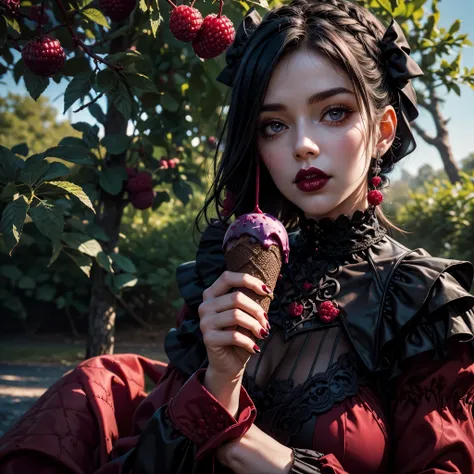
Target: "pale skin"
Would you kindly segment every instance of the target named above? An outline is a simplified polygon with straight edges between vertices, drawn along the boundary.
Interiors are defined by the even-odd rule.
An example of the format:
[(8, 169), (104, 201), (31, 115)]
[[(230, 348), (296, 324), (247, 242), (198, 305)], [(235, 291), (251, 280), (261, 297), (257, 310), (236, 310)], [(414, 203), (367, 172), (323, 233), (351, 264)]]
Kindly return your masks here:
[[(353, 86), (348, 76), (339, 70), (320, 55), (303, 47), (279, 62), (273, 73), (259, 119), (258, 143), (260, 156), (280, 192), (312, 218), (335, 217), (341, 214), (351, 215), (356, 209), (367, 209), (367, 176), (372, 158), (378, 150), (382, 156), (390, 147), (395, 137), (397, 118), (392, 106), (384, 107), (378, 124), (376, 140), (367, 147), (363, 114), (358, 109)], [(255, 340), (262, 337), (259, 332), (268, 327), (265, 313), (261, 307), (241, 292), (230, 292), (233, 288), (246, 287), (261, 295), (267, 294), (262, 288), (263, 282), (247, 274), (226, 271), (203, 293), (203, 303), (199, 306), (200, 325), (209, 360), (204, 385), (235, 418), (238, 414), (240, 390), (247, 360), (254, 352)], [(245, 435), (218, 448), (215, 453), (218, 460), (237, 474), (266, 474), (289, 473), (292, 461), (293, 451), (253, 425)], [(316, 166), (330, 177), (326, 186), (318, 191), (305, 194), (296, 187), (294, 178), (299, 169)]]

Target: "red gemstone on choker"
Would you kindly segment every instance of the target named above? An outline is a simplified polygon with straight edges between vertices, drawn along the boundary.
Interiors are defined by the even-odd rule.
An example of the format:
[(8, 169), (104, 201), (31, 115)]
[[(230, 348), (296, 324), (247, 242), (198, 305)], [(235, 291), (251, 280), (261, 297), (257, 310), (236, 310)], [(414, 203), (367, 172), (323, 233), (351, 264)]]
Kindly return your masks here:
[(288, 312), (291, 317), (300, 317), (303, 312), (303, 305), (296, 302), (294, 302), (290, 304), (288, 308)]
[(335, 305), (332, 301), (325, 301), (320, 304), (318, 311), (321, 321), (325, 323), (329, 323), (335, 320), (340, 313), (340, 311)]
[(306, 281), (302, 286), (305, 291), (307, 291), (311, 290), (313, 286), (310, 282)]

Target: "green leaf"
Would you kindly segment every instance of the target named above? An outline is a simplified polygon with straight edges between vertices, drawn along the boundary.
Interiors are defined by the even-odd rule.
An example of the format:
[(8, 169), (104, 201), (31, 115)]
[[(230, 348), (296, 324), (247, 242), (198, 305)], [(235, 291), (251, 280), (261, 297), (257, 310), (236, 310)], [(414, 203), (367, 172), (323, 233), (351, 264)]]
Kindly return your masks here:
[(11, 182), (18, 180), (22, 170), (25, 164), (24, 160), (19, 158), (7, 148), (1, 145), (0, 146), (0, 182), (6, 183)]
[(93, 2), (93, 0), (77, 0), (77, 4), (80, 9), (86, 8), (85, 7)]
[(107, 28), (111, 28), (105, 16), (98, 10), (94, 8), (90, 8), (82, 11), (82, 15), (93, 22), (98, 24)]
[(89, 111), (92, 116), (99, 122), (105, 125), (106, 117), (100, 106), (96, 103), (92, 103), (88, 108)]
[(162, 104), (163, 108), (171, 112), (177, 112), (180, 107), (180, 103), (169, 93), (165, 93), (162, 97)]
[(39, 287), (38, 287), (35, 294), (35, 298), (38, 300), (43, 301), (53, 301), (54, 298), (56, 294), (56, 290), (55, 286), (51, 285), (43, 285)]
[(36, 285), (36, 283), (34, 279), (28, 276), (22, 276), (18, 282), (18, 287), (21, 289), (35, 289)]
[(18, 84), (24, 72), (25, 68), (25, 67), (24, 63), (22, 59), (19, 59), (16, 63), (13, 70), (13, 76), (16, 83), (17, 84)]
[(460, 30), (461, 25), (461, 21), (460, 19), (456, 19), (454, 23), (451, 26), (448, 32), (449, 35), (453, 35)]
[(42, 94), (49, 84), (49, 78), (36, 75), (29, 68), (25, 68), (23, 76), (25, 81), (25, 85), (31, 97), (36, 101)]
[(89, 149), (88, 148), (86, 144), (81, 138), (75, 137), (71, 137), (67, 136), (69, 137), (65, 137), (59, 142), (59, 146), (65, 145), (63, 146), (72, 146)]
[(94, 165), (95, 163), (93, 159), (89, 155), (89, 150), (86, 148), (73, 146), (62, 145), (50, 148), (44, 152), (44, 157), (51, 157), (60, 158), (66, 161), (77, 164), (86, 165)]
[(72, 254), (68, 252), (65, 252), (78, 266), (89, 278), (92, 266), (92, 260), (88, 257), (86, 255), (76, 254)]
[(453, 89), (456, 94), (456, 95), (461, 96), (461, 90), (458, 84), (454, 82), (453, 82), (450, 84), (452, 89)]
[(68, 85), (65, 92), (64, 99), (64, 113), (78, 100), (84, 98), (90, 90), (92, 85), (91, 80), (93, 76), (89, 73), (81, 73), (73, 77), (73, 78)]
[(65, 64), (61, 70), (61, 74), (64, 76), (74, 76), (81, 73), (92, 73), (89, 62), (88, 57), (76, 57), (66, 60)]
[(30, 186), (33, 186), (42, 182), (42, 176), (48, 171), (49, 165), (42, 154), (37, 154), (32, 156), (26, 160), (25, 165), (20, 175), (20, 178), (22, 182)]
[(133, 262), (128, 258), (120, 254), (112, 253), (110, 256), (113, 261), (117, 266), (119, 268), (125, 272), (130, 273), (136, 273), (137, 269)]
[(70, 247), (88, 256), (96, 258), (98, 254), (102, 251), (102, 248), (98, 241), (89, 237), (88, 235), (77, 233), (63, 233), (61, 240), (65, 243)]
[(107, 68), (99, 72), (96, 77), (96, 89), (98, 92), (107, 93), (113, 90), (117, 85), (117, 75), (111, 69)]
[(10, 281), (15, 282), (19, 280), (22, 276), (23, 274), (22, 272), (17, 266), (13, 265), (6, 264), (4, 265), (0, 265), (0, 275), (5, 277), (9, 279)]
[(28, 154), (29, 149), (27, 144), (25, 143), (20, 143), (22, 144), (15, 145), (11, 150), (13, 153), (24, 156), (27, 156)]
[(10, 17), (4, 17), (8, 25), (18, 33), (21, 34), (21, 31), (20, 26), (16, 18)]
[(39, 231), (48, 238), (53, 241), (58, 241), (64, 229), (64, 218), (62, 210), (57, 206), (42, 202), (37, 206), (30, 209), (29, 214)]
[(117, 290), (128, 287), (134, 287), (139, 279), (134, 275), (126, 273), (122, 273), (124, 274), (116, 275), (114, 277), (114, 285)]
[(116, 88), (114, 90), (112, 96), (112, 100), (116, 108), (122, 115), (127, 121), (131, 118), (132, 108), (132, 100), (129, 92), (126, 86), (123, 81), (119, 81)]
[(149, 16), (150, 20), (150, 26), (152, 33), (153, 37), (156, 38), (158, 29), (163, 19), (159, 11), (155, 10), (153, 10)]
[(0, 48), (1, 46), (2, 48), (5, 43), (7, 38), (7, 29), (8, 31), (6, 20), (4, 16), (2, 15), (0, 15)]
[(88, 148), (96, 148), (99, 144), (99, 140), (98, 136), (99, 128), (96, 126), (92, 126), (85, 122), (78, 122), (71, 124), (73, 128), (83, 133), (83, 139), (86, 144)]
[(96, 224), (92, 223), (89, 223), (85, 228), (85, 232), (86, 230), (87, 234), (96, 239), (105, 242), (109, 241), (110, 239), (105, 232), (103, 228)]
[(106, 149), (109, 154), (116, 155), (125, 152), (129, 148), (131, 139), (128, 135), (111, 134), (104, 136), (101, 142)]
[(185, 205), (189, 202), (193, 194), (193, 190), (190, 184), (185, 181), (181, 180), (179, 181), (174, 181), (172, 187), (175, 194), (181, 202)]
[(158, 93), (157, 89), (155, 85), (151, 79), (145, 75), (139, 73), (135, 74), (126, 74), (126, 78), (128, 83), (131, 88), (133, 93), (139, 97), (141, 97), (145, 93), (149, 92), (154, 93)]
[(17, 187), (16, 185), (12, 183), (8, 183), (3, 189), (1, 198), (4, 200), (7, 200), (11, 198), (18, 192)]
[(105, 170), (100, 173), (99, 179), (99, 183), (102, 189), (108, 193), (114, 196), (118, 195), (121, 192), (122, 188), (123, 181), (127, 180), (128, 176), (124, 168), (120, 167), (113, 167)]
[(5, 244), (7, 248), (9, 255), (11, 255), (13, 250), (18, 244), (20, 240), (24, 222), (26, 218), (29, 206), (25, 196), (21, 195), (17, 199), (6, 206), (3, 212), (0, 227), (2, 231)]
[(114, 273), (113, 270), (112, 265), (112, 261), (109, 255), (108, 255), (103, 251), (98, 254), (96, 259), (98, 264), (105, 270), (109, 273)]
[(49, 163), (49, 167), (43, 178), (44, 181), (56, 179), (67, 175), (71, 173), (71, 171), (67, 166), (62, 163), (58, 162), (54, 162), (50, 164)]
[(73, 183), (65, 181), (52, 181), (47, 184), (53, 186), (54, 186), (62, 189), (68, 193), (71, 194), (77, 198), (85, 205), (89, 208), (95, 213), (95, 210), (90, 199), (81, 187)]
[(60, 254), (63, 248), (63, 247), (59, 239), (57, 240), (53, 240), (52, 243), (53, 250), (51, 258), (47, 266), (49, 267), (56, 261)]
[(165, 202), (169, 202), (171, 198), (170, 197), (167, 191), (158, 191), (155, 196), (154, 201), (153, 199), (152, 209), (155, 210), (162, 204)]

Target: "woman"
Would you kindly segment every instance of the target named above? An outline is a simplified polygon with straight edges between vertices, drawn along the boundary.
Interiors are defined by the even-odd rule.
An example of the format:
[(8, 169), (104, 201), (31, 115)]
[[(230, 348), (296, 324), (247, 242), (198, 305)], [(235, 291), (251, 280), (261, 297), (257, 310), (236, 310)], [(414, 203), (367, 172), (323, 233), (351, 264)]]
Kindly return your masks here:
[[(262, 22), (254, 10), (249, 12), (242, 24), (219, 79), (233, 88), (224, 151), (203, 215), (214, 204), (222, 217), (209, 223), (201, 239), (196, 261), (178, 267), (178, 281), (185, 303), (176, 329), (170, 332), (164, 345), (171, 362), (153, 392), (134, 409), (133, 427), (85, 468), (77, 468), (61, 450), (49, 472), (91, 472), (102, 464), (97, 473), (171, 474), (224, 472), (247, 473), (365, 473), (474, 473), (474, 428), (472, 412), (474, 369), (470, 342), (474, 332), (474, 298), (469, 293), (474, 271), (469, 263), (431, 257), (425, 250), (411, 251), (387, 235), (390, 225), (378, 206), (386, 173), (416, 146), (408, 124), (418, 115), (410, 79), (423, 74), (413, 60), (400, 27), (394, 21), (386, 29), (367, 10), (343, 0), (297, 1), (268, 13)], [(258, 161), (262, 163), (260, 208), (278, 217), (290, 231), (290, 260), (284, 264), (268, 316), (256, 302), (235, 289), (247, 287), (259, 295), (269, 294), (262, 281), (250, 275), (225, 271), (222, 243), (230, 216), (253, 211), (255, 173)], [(26, 449), (36, 452), (19, 434), (3, 453), (7, 474), (24, 461)], [(111, 366), (111, 358), (99, 358), (93, 363), (125, 384), (130, 377)], [(123, 422), (122, 406), (132, 406), (112, 394), (109, 403), (116, 406), (116, 419)], [(236, 199), (222, 211), (220, 196), (226, 191)], [(98, 414), (100, 433), (108, 432)]]

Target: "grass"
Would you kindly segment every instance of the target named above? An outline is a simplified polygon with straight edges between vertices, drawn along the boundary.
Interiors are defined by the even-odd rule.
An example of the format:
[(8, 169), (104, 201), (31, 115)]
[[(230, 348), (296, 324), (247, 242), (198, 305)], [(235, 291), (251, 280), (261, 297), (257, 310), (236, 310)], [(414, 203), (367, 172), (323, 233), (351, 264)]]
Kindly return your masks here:
[[(0, 338), (0, 363), (37, 364), (76, 364), (84, 360), (86, 343), (85, 339), (74, 340), (63, 335), (47, 335), (49, 336), (19, 337)], [(142, 339), (135, 334), (131, 339), (127, 333), (127, 340), (124, 339), (124, 335), (117, 335), (114, 353), (136, 353), (149, 358), (167, 362), (167, 358), (163, 348), (163, 341), (165, 333), (160, 333), (153, 336), (148, 334)]]

